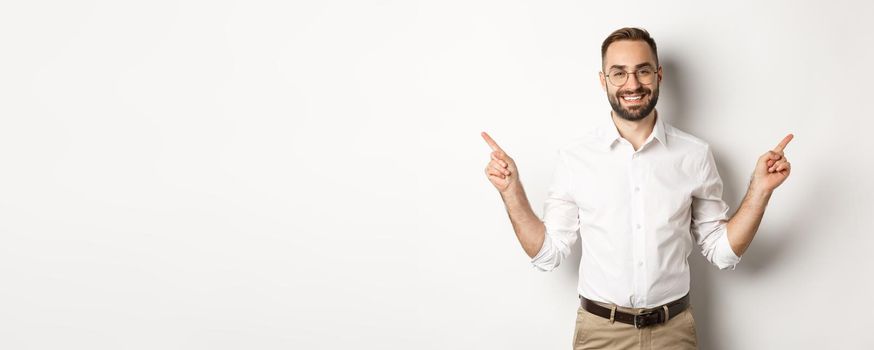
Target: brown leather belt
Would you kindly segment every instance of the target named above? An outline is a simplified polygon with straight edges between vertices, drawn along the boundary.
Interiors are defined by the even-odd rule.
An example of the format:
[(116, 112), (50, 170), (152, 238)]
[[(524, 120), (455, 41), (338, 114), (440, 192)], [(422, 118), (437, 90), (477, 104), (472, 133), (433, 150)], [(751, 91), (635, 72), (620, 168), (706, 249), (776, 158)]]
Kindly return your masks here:
[[(646, 312), (638, 315), (622, 312), (617, 309), (612, 316), (615, 321), (633, 325), (638, 329), (652, 325), (666, 322), (679, 314), (689, 306), (689, 294), (687, 293), (684, 297), (666, 304), (650, 309)], [(582, 308), (596, 315), (609, 319), (611, 318), (612, 309), (604, 307), (584, 297), (580, 296)]]

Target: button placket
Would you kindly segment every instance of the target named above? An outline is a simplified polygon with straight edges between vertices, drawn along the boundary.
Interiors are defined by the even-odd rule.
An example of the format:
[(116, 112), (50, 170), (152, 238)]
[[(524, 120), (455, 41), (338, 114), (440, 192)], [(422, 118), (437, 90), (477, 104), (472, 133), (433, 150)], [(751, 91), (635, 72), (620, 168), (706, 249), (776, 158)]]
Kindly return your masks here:
[(635, 304), (643, 305), (645, 301), (645, 289), (647, 277), (645, 271), (645, 264), (644, 259), (646, 255), (645, 248), (645, 240), (646, 236), (643, 230), (643, 225), (645, 217), (643, 198), (640, 192), (640, 184), (643, 177), (644, 169), (644, 165), (637, 151), (632, 155), (631, 164), (631, 187), (632, 191), (631, 206), (634, 231), (632, 235), (633, 239), (633, 256), (635, 263), (635, 282), (636, 286), (634, 296)]
[[(633, 287), (631, 295), (629, 295), (629, 301), (633, 307), (637, 307), (639, 302), (639, 292), (642, 288), (641, 277), (642, 273), (640, 267), (636, 262), (640, 260), (640, 255), (638, 250), (639, 232), (639, 218), (636, 197), (634, 192), (630, 192), (629, 197), (630, 203), (629, 207), (630, 231), (631, 255), (633, 267)], [(631, 188), (635, 187), (637, 167), (637, 154), (632, 148), (631, 156), (628, 160), (628, 182)]]

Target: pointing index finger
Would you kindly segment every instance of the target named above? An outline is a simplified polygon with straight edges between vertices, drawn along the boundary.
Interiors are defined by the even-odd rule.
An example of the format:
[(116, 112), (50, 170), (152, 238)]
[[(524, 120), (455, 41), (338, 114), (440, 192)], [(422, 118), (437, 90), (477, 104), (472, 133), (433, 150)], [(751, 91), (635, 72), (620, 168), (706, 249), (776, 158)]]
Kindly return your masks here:
[(778, 152), (780, 152), (784, 150), (784, 149), (793, 138), (795, 136), (791, 133), (784, 137), (784, 138), (777, 146), (774, 150)]
[(493, 151), (503, 151), (497, 144), (486, 132), (482, 132), (481, 135), (483, 138), (488, 144)]

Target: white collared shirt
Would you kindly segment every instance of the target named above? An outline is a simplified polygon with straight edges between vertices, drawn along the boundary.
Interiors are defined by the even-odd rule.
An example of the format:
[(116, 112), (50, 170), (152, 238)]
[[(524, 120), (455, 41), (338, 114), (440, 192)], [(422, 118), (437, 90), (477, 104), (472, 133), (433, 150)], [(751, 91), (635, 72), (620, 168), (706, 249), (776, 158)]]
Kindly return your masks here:
[(683, 297), (690, 289), (690, 271), (687, 259), (693, 249), (693, 242), (699, 245), (706, 260), (721, 269), (734, 268), (740, 259), (731, 248), (727, 236), (728, 206), (722, 199), (723, 185), (708, 143), (673, 127), (656, 114), (653, 131), (637, 152), (628, 141), (621, 137), (610, 115), (600, 119), (597, 126), (585, 135), (559, 149), (557, 163), (544, 207), (543, 220), (546, 227), (546, 236), (541, 249), (531, 262), (539, 271), (550, 271), (560, 265), (579, 238), (581, 243), (578, 293), (586, 298), (627, 307), (655, 307)]

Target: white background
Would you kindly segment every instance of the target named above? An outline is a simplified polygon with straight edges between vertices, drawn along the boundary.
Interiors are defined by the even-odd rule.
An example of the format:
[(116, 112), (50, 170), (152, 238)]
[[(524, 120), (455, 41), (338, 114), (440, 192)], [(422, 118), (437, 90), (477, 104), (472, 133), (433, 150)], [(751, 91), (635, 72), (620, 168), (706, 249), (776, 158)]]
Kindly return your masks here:
[(791, 176), (774, 194), (755, 240), (735, 271), (719, 271), (694, 251), (692, 296), (702, 349), (861, 349), (874, 347), (872, 260), (872, 91), (874, 52), (870, 26), (874, 5), (866, 1), (778, 2), (744, 1), (706, 5), (699, 2), (467, 1), (235, 1), (7, 1), (0, 9), (0, 349), (569, 349), (575, 317), (578, 254), (550, 274), (534, 271), (516, 239), (499, 197), (483, 173), (490, 151), (478, 134), (485, 129), (515, 158), (534, 209), (540, 216), (558, 145), (581, 134), (610, 108), (597, 80), (602, 39), (624, 25), (645, 27), (657, 40), (664, 77), (658, 109), (666, 121), (711, 143), (733, 213), (741, 200), (756, 159), (790, 132), (796, 136), (785, 151), (793, 166)]

